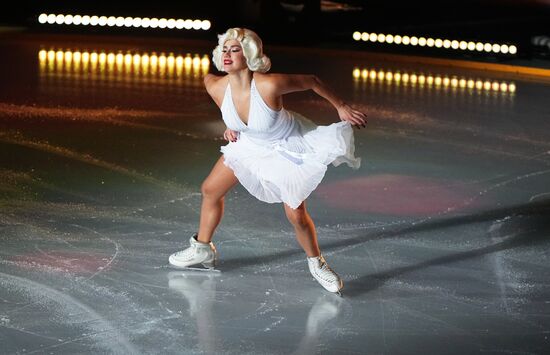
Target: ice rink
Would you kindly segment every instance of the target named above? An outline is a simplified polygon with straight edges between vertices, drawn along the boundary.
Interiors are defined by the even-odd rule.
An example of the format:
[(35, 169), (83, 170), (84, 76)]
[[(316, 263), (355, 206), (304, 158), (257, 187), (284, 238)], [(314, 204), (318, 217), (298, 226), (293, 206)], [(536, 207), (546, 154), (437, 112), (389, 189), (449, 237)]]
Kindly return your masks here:
[[(226, 196), (225, 215), (213, 239), (220, 254), (219, 272), (179, 271), (168, 267), (168, 255), (187, 246), (189, 237), (198, 229), (201, 184), (220, 155), (224, 125), (218, 108), (204, 90), (202, 79), (206, 72), (218, 73), (209, 58), (215, 42), (146, 41), (51, 35), (0, 39), (0, 354), (79, 354), (84, 353), (155, 354), (543, 354), (550, 346), (550, 83), (507, 73), (383, 60), (373, 57), (265, 46), (265, 52), (273, 61), (272, 72), (315, 74), (368, 116), (367, 129), (355, 129), (356, 155), (363, 159), (360, 170), (330, 166), (322, 183), (306, 202), (316, 226), (321, 249), (330, 266), (344, 278), (343, 297), (328, 293), (309, 274), (307, 262), (281, 206), (258, 201), (239, 185)], [(311, 91), (286, 95), (283, 107), (301, 113), (322, 126), (340, 120), (334, 107)]]

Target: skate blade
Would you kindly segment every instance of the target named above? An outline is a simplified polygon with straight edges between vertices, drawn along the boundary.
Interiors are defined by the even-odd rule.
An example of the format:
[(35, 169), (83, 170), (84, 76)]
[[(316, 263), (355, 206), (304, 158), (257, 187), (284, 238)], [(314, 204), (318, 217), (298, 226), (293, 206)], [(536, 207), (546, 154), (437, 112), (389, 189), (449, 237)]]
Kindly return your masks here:
[(221, 273), (221, 271), (217, 269), (213, 268), (209, 268), (193, 267), (180, 267), (169, 264), (169, 267), (173, 269), (176, 269), (182, 271), (193, 271), (208, 272)]

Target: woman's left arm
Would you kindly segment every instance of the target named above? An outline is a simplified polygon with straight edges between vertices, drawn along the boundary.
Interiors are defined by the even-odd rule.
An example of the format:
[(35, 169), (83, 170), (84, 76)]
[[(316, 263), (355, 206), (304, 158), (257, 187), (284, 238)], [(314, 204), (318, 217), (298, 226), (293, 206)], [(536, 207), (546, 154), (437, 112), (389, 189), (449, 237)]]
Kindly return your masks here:
[(353, 108), (342, 100), (333, 90), (315, 75), (289, 74), (271, 74), (274, 78), (275, 87), (278, 95), (282, 95), (293, 92), (299, 91), (312, 90), (319, 95), (327, 100), (337, 109), (339, 116), (342, 121), (349, 121), (351, 124), (365, 127), (366, 121), (366, 114)]

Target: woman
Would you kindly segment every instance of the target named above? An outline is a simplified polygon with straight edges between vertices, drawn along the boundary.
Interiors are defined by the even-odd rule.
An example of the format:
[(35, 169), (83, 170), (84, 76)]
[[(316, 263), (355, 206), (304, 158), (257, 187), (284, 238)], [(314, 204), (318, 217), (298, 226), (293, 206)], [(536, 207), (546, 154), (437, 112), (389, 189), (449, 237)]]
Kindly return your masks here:
[[(314, 75), (265, 74), (271, 67), (270, 59), (263, 53), (262, 42), (258, 35), (249, 29), (232, 28), (219, 37), (218, 45), (213, 52), (213, 61), (218, 70), (225, 71), (228, 75), (220, 76), (207, 74), (204, 80), (206, 90), (221, 110), (223, 119), (227, 127), (223, 137), (230, 143), (220, 148), (223, 153), (202, 185), (202, 202), (198, 234), (190, 237), (190, 247), (169, 256), (170, 264), (177, 267), (188, 267), (199, 263), (208, 268), (213, 268), (217, 259), (217, 252), (211, 240), (215, 230), (222, 218), (224, 206), (224, 196), (238, 181), (256, 198), (269, 203), (283, 202), (286, 215), (295, 229), (297, 240), (306, 253), (309, 270), (316, 280), (328, 291), (339, 292), (343, 285), (341, 278), (329, 267), (320, 252), (313, 222), (306, 209), (305, 200), (321, 181), (329, 163), (337, 166), (344, 162), (355, 169), (359, 168), (360, 158), (354, 158), (354, 140), (352, 126), (365, 126), (365, 114), (351, 108), (328, 87)], [(283, 108), (283, 94), (311, 89), (326, 99), (336, 108), (342, 121), (328, 126), (318, 126), (301, 115)]]

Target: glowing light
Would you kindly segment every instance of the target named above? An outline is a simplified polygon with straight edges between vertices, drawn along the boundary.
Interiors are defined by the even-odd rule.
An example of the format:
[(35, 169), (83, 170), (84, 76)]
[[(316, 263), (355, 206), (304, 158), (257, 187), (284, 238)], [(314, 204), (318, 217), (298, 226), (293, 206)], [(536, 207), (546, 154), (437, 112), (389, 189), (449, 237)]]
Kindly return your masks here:
[[(362, 36), (362, 34), (360, 32), (356, 31), (353, 34), (353, 39), (357, 41), (361, 40)], [(44, 22), (40, 22), (43, 23), (47, 22), (46, 21), (45, 19)], [(46, 18), (47, 20), (47, 15)]]
[[(139, 17), (121, 16), (104, 16), (72, 14), (50, 14), (42, 13), (37, 18), (38, 23), (43, 24), (56, 25), (100, 26), (136, 28), (151, 28), (187, 30), (210, 30), (212, 26), (211, 21), (206, 19), (175, 19)], [(353, 38), (357, 38), (356, 33)], [(358, 32), (360, 37), (360, 32)]]

